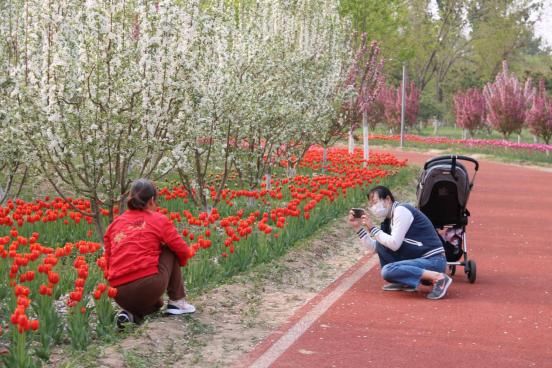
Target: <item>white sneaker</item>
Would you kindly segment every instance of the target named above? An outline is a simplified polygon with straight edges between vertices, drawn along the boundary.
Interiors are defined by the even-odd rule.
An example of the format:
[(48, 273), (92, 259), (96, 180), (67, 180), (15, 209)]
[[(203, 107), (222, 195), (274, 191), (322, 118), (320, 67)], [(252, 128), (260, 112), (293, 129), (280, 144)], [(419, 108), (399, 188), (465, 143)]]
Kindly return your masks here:
[(125, 310), (121, 310), (116, 314), (115, 319), (115, 320), (117, 327), (120, 331), (124, 330), (125, 326), (136, 322), (133, 315), (129, 312)]
[(186, 302), (185, 299), (181, 299), (176, 301), (169, 300), (167, 304), (166, 313), (169, 314), (173, 315), (190, 314), (195, 312), (196, 308), (192, 305)]

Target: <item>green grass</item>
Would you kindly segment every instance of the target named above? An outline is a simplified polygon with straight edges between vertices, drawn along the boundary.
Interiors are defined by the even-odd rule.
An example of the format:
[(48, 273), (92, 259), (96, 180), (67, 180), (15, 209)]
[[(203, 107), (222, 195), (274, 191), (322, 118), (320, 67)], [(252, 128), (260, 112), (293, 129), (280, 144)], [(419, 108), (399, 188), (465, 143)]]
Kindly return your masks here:
[[(430, 125), (421, 126), (418, 124), (413, 127), (408, 129), (404, 134), (412, 134), (427, 137), (445, 137), (453, 139), (463, 139), (463, 129), (449, 125), (441, 126), (436, 129)], [(479, 139), (484, 139), (503, 140), (504, 138), (502, 134), (494, 130), (483, 129), (475, 132), (473, 137), (468, 134), (468, 138)], [(528, 144), (539, 143), (544, 144), (541, 138), (536, 143), (533, 135), (528, 129), (523, 128), (520, 135), (520, 143), (530, 143)], [(384, 125), (378, 124), (375, 129), (371, 129), (371, 133), (389, 135), (389, 130)], [(507, 141), (518, 143), (518, 134), (511, 134)], [(356, 132), (361, 136), (361, 131)]]
[[(442, 150), (444, 154), (451, 153), (469, 155), (475, 154), (488, 156), (495, 160), (504, 162), (545, 166), (552, 165), (552, 154), (534, 150), (488, 146), (468, 146), (460, 144), (428, 144), (420, 142), (414, 142), (405, 140), (403, 143), (403, 149), (408, 150), (422, 150), (435, 149)], [(414, 130), (408, 133), (426, 137), (443, 137), (453, 139), (462, 139), (462, 130), (454, 127), (447, 126), (439, 128), (437, 135), (434, 135), (433, 128), (427, 127), (420, 130)], [(481, 132), (473, 138), (480, 139), (488, 139), (503, 140), (503, 138), (498, 132)], [(378, 140), (372, 139), (370, 145), (395, 147), (399, 147), (399, 142)], [(520, 143), (534, 143), (532, 136), (528, 130), (522, 130)], [(385, 135), (389, 133), (381, 128), (377, 128), (370, 133)], [(517, 143), (517, 135), (512, 135), (509, 140), (511, 143)], [(358, 136), (362, 136), (359, 130)]]
[[(542, 152), (519, 149), (514, 149), (491, 147), (467, 147), (459, 144), (451, 145), (438, 145), (434, 144), (430, 145), (416, 142), (404, 142), (403, 149), (408, 150), (426, 151), (432, 149), (442, 150), (442, 154), (461, 154), (470, 156), (475, 154), (488, 156), (494, 160), (503, 162), (534, 165), (547, 166), (552, 165), (552, 154), (547, 154)], [(372, 140), (370, 144), (377, 145), (395, 147), (399, 146), (398, 142)]]
[[(463, 139), (463, 130), (454, 126), (443, 126), (438, 128), (435, 135), (435, 128), (428, 126), (421, 129), (412, 129), (409, 133), (424, 136), (438, 136), (456, 139)], [(491, 139), (502, 140), (505, 138), (497, 131), (480, 130), (475, 133), (473, 137), (470, 137), (468, 132), (468, 138), (481, 139)], [(533, 136), (528, 129), (523, 129), (520, 136), (520, 143), (535, 143)], [(515, 143), (518, 143), (518, 134), (512, 134), (508, 140)], [(539, 141), (541, 143), (545, 142)]]

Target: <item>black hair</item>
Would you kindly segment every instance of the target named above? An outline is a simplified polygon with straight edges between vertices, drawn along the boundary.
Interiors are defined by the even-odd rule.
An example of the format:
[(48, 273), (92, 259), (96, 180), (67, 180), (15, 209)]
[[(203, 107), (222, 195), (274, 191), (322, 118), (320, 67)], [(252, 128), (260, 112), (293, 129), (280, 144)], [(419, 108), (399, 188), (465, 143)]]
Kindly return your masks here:
[(142, 178), (136, 180), (132, 182), (129, 194), (127, 200), (127, 205), (128, 209), (135, 210), (145, 210), (149, 201), (152, 197), (155, 201), (157, 198), (157, 191), (154, 185), (151, 181), (147, 179)]
[(368, 199), (370, 200), (370, 199), (373, 194), (373, 193), (377, 193), (379, 198), (381, 199), (385, 199), (390, 196), (391, 202), (395, 202), (394, 196), (388, 188), (384, 186), (379, 185), (370, 189), (370, 190), (367, 195)]

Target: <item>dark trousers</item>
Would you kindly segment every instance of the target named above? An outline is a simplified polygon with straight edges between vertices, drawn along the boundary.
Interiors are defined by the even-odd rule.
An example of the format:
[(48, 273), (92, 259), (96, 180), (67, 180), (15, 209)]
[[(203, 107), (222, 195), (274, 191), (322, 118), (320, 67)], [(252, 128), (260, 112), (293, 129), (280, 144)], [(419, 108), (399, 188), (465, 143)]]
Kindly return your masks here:
[(163, 305), (162, 295), (166, 292), (171, 300), (177, 300), (185, 297), (185, 290), (178, 258), (168, 247), (163, 246), (162, 251), (159, 258), (158, 273), (154, 275), (145, 277), (117, 287), (118, 291), (115, 300), (119, 306), (133, 314), (137, 322), (147, 315), (158, 311)]

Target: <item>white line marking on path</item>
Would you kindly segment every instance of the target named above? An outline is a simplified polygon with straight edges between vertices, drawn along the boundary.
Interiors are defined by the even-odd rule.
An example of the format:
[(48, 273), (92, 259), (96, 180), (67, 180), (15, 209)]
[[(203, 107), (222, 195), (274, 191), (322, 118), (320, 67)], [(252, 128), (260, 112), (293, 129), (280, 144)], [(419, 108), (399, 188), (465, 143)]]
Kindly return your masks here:
[(369, 271), (378, 263), (378, 259), (377, 255), (373, 255), (366, 263), (352, 274), (340, 282), (333, 291), (326, 296), (309, 312), (304, 316), (283, 335), (262, 355), (249, 367), (254, 368), (267, 368), (273, 363), (296, 341), (300, 338), (315, 321), (327, 311), (332, 304), (333, 304), (348, 290)]

